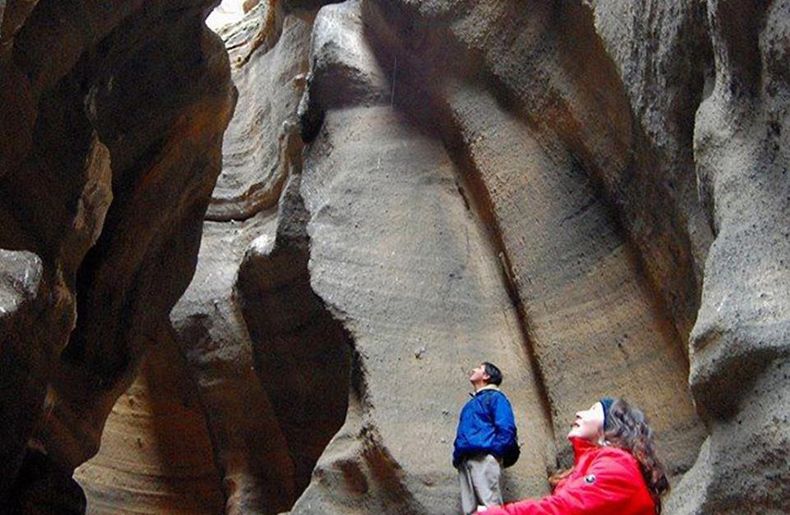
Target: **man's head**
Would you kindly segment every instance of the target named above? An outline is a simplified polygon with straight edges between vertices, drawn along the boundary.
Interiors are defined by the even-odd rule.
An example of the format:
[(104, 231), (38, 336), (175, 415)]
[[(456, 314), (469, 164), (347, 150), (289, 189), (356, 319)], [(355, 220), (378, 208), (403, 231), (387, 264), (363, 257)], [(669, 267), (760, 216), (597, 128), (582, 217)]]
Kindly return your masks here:
[(490, 384), (499, 386), (502, 382), (503, 378), (502, 374), (499, 368), (489, 362), (482, 362), (479, 366), (473, 369), (469, 379), (472, 384), (477, 388)]

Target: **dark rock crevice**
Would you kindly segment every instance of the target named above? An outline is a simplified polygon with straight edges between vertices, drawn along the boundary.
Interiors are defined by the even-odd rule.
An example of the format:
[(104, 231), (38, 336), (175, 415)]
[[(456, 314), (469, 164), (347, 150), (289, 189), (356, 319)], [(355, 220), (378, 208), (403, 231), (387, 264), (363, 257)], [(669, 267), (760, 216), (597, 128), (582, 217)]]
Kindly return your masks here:
[[(22, 469), (43, 471), (41, 481), (19, 480), (12, 495), (28, 511), (57, 502), (57, 484), (66, 484), (73, 468), (94, 454), (110, 407), (135, 376), (136, 367), (152, 340), (152, 334), (185, 288), (193, 270), (202, 213), (219, 169), (219, 148), (224, 128), (232, 112), (234, 98), (224, 49), (202, 23), (208, 3), (196, 1), (178, 6), (137, 2), (109, 2), (93, 5), (77, 2), (11, 0), (3, 11), (0, 62), (3, 101), (0, 107), (0, 131), (3, 135), (0, 212), (11, 215), (0, 231), (0, 247), (32, 250), (42, 258), (44, 283), (39, 315), (30, 319), (38, 328), (16, 341), (29, 347), (28, 375), (38, 386), (2, 391), (3, 400), (15, 397), (30, 407), (25, 414), (1, 413), (27, 422), (17, 437), (32, 448), (15, 450), (8, 462), (16, 465), (26, 451), (29, 459)], [(1, 474), (13, 482), (13, 469)]]
[(339, 322), (335, 320), (311, 287), (308, 266), (309, 253), (308, 218), (299, 195), (299, 173), (291, 176), (281, 199), (276, 236), (271, 244), (264, 247), (256, 240), (247, 251), (239, 268), (236, 289), (242, 312), (252, 340), (252, 349), (257, 375), (270, 400), (293, 462), (295, 478), (294, 493), (297, 497), (307, 487), (316, 461), (345, 419), (349, 394), (351, 341), (349, 335)]

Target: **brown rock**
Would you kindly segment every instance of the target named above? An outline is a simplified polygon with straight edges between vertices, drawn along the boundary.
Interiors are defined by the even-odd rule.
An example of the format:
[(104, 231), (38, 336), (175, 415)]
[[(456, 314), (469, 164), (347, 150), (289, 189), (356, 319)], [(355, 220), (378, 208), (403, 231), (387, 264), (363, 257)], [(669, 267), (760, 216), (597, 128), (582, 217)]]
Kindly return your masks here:
[(234, 223), (206, 222), (195, 279), (171, 314), (172, 323), (202, 404), (205, 408), (209, 435), (223, 483), (226, 513), (277, 513), (287, 509), (294, 498), (294, 473), (284, 436), (281, 432), (269, 398), (261, 385), (256, 371), (251, 339), (234, 292), (237, 271), (243, 259), (245, 250), (253, 239), (273, 232), (275, 219), (271, 215), (260, 214), (244, 222)]
[(3, 469), (3, 503), (30, 438), (31, 450), (10, 496), (29, 513), (57, 503), (47, 485), (79, 490), (69, 478), (73, 469), (96, 452), (102, 428), (113, 403), (133, 379), (141, 357), (191, 277), (206, 204), (219, 169), (221, 137), (234, 105), (226, 54), (219, 40), (203, 26), (206, 2), (164, 3), (116, 2), (89, 5), (77, 2), (11, 0), (3, 3), (0, 43), (0, 210), (0, 248), (29, 251), (40, 257), (41, 283), (34, 309), (14, 324), (36, 327), (0, 350), (4, 360), (17, 356), (14, 374), (23, 374), (17, 388), (0, 391), (3, 421), (16, 428), (8, 449), (8, 469)]
[[(292, 513), (334, 512), (448, 513), (458, 509), (457, 478), (450, 461), (458, 411), (465, 399), (467, 368), (485, 359), (502, 364), (507, 378), (505, 387), (513, 403), (526, 447), (521, 463), (509, 471), (506, 489), (509, 498), (546, 491), (545, 471), (552, 452), (552, 440), (532, 368), (527, 357), (516, 310), (508, 297), (500, 262), (484, 228), (464, 200), (454, 166), (440, 141), (421, 131), (387, 102), (372, 102), (375, 93), (337, 100), (333, 95), (322, 105), (320, 96), (311, 101), (327, 112), (321, 132), (307, 150), (301, 189), (309, 215), (311, 286), (350, 333), (355, 351), (347, 421), (320, 460), (311, 485), (293, 508)], [(347, 80), (385, 76), (360, 33), (359, 3), (351, 2), (322, 9), (316, 21), (314, 42), (335, 41), (313, 47), (313, 62), (334, 61)], [(323, 81), (322, 71), (315, 69), (312, 82)], [(390, 89), (385, 83), (379, 98), (385, 99)], [(369, 81), (372, 88), (382, 83)]]
[[(209, 432), (222, 477), (227, 513), (277, 513), (288, 510), (308, 482), (316, 458), (342, 421), (346, 408), (336, 402), (328, 409), (321, 407), (323, 384), (310, 382), (316, 377), (307, 363), (309, 345), (291, 350), (291, 344), (298, 344), (303, 330), (319, 333), (326, 323), (310, 328), (310, 317), (321, 314), (311, 302), (307, 280), (304, 222), (284, 222), (277, 214), (278, 201), (290, 174), (301, 166), (301, 150), (296, 113), (305, 83), (312, 19), (311, 13), (275, 13), (280, 25), (271, 25), (273, 7), (264, 2), (250, 11), (240, 25), (224, 34), (234, 63), (233, 75), (239, 89), (239, 107), (227, 133), (224, 147), (225, 165), (209, 207), (195, 279), (170, 316), (206, 412)], [(347, 387), (342, 387), (339, 399), (344, 402)], [(291, 212), (286, 201), (280, 209)]]
[(158, 340), (158, 345), (149, 352), (134, 383), (117, 401), (104, 426), (99, 454), (76, 469), (74, 476), (84, 486), (90, 514), (115, 513), (121, 508), (126, 511), (143, 511), (151, 513), (198, 513), (213, 514), (221, 512), (224, 500), (206, 425), (205, 413), (196, 395), (196, 390), (186, 371), (186, 362), (172, 339), (163, 333)]
[(282, 198), (278, 215), (277, 234), (273, 239), (265, 235), (258, 238), (249, 246), (239, 267), (236, 288), (245, 322), (250, 333), (256, 370), (272, 404), (272, 409), (284, 437), (294, 468), (295, 491), (300, 493), (308, 484), (315, 464), (329, 441), (343, 424), (347, 407), (351, 363), (349, 337), (311, 288), (308, 270), (309, 240), (306, 233), (307, 217), (299, 193), (299, 175), (293, 175)]

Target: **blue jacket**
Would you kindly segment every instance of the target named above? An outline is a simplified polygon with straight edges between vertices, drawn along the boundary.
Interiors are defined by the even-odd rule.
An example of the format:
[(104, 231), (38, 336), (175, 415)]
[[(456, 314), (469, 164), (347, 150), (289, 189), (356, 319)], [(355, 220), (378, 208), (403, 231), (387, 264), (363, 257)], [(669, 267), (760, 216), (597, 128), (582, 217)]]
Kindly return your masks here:
[(460, 415), (456, 438), (454, 443), (453, 464), (457, 468), (464, 456), (479, 453), (487, 453), (501, 458), (510, 446), (516, 441), (516, 427), (512, 408), (508, 399), (502, 392), (492, 389), (484, 389), (478, 391), (466, 404), (463, 408)]

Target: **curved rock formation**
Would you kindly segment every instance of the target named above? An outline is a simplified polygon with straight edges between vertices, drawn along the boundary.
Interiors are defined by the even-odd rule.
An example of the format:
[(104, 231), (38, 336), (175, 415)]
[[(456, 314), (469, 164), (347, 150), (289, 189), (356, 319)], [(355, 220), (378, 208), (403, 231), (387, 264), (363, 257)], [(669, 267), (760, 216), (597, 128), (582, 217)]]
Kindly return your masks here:
[(9, 0), (2, 2), (0, 32), (0, 209), (0, 248), (16, 251), (3, 256), (3, 270), (15, 277), (21, 259), (31, 262), (25, 280), (15, 279), (3, 307), (10, 330), (3, 335), (2, 357), (4, 384), (0, 396), (1, 418), (14, 435), (0, 440), (0, 503), (25, 512), (51, 509), (61, 513), (84, 510), (84, 498), (70, 478), (73, 469), (97, 452), (102, 429), (114, 402), (134, 379), (139, 362), (191, 278), (206, 206), (220, 167), (222, 134), (230, 117), (235, 99), (223, 43), (202, 24), (212, 2), (102, 2)]
[(790, 352), (790, 266), (787, 261), (790, 254), (790, 185), (788, 147), (790, 76), (790, 37), (790, 2), (773, 3), (710, 1), (707, 9), (716, 70), (712, 86), (696, 113), (694, 148), (701, 194), (716, 233), (707, 258), (701, 306), (690, 340), (691, 366), (690, 387), (712, 430), (695, 466), (679, 486), (675, 505), (678, 512), (780, 512), (790, 509), (790, 495), (788, 461), (790, 436), (785, 428), (790, 406), (790, 384), (788, 380), (788, 356)]
[(84, 487), (90, 513), (146, 512), (151, 513), (217, 513), (221, 511), (224, 500), (206, 424), (205, 412), (196, 395), (194, 386), (186, 370), (186, 363), (172, 338), (164, 333), (147, 356), (134, 383), (117, 401), (104, 426), (101, 449), (96, 457), (75, 471), (75, 478)]
[(604, 394), (623, 395), (649, 413), (674, 485), (665, 513), (780, 513), (790, 510), (787, 359), (790, 346), (790, 179), (788, 173), (790, 1), (605, 0), (544, 2), (449, 0), (247, 1), (244, 19), (221, 30), (239, 100), (224, 137), (220, 176), (220, 140), (234, 99), (224, 50), (202, 24), (212, 2), (110, 2), (102, 8), (77, 2), (11, 0), (0, 4), (0, 306), (3, 417), (13, 421), (0, 429), (0, 497), (18, 511), (245, 513), (456, 513), (460, 503), (450, 457), (458, 411), (466, 395), (467, 368), (485, 359), (501, 364), (523, 444), (521, 461), (505, 473), (505, 499), (545, 494), (547, 473), (569, 463), (565, 426), (574, 412)]

